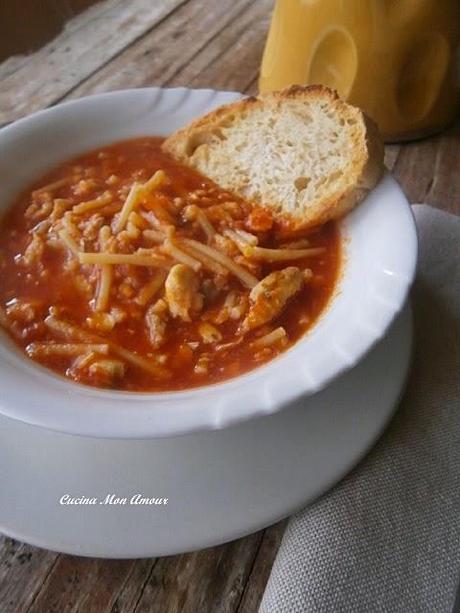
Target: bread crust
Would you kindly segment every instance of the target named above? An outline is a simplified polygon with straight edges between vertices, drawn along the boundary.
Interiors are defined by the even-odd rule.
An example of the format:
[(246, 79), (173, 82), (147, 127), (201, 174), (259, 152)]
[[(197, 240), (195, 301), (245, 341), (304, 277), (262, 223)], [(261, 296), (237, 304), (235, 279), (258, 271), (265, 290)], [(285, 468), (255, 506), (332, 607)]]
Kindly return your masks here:
[[(256, 107), (267, 105), (274, 107), (281, 105), (287, 100), (297, 100), (303, 102), (328, 102), (341, 114), (347, 114), (360, 128), (360, 137), (354, 145), (354, 162), (350, 173), (354, 178), (350, 184), (320, 200), (319, 204), (306, 213), (294, 215), (290, 212), (277, 209), (269, 202), (256, 202), (257, 205), (266, 208), (281, 225), (294, 231), (322, 224), (330, 220), (339, 218), (355, 207), (375, 186), (381, 177), (384, 169), (383, 158), (384, 153), (383, 144), (376, 124), (359, 109), (348, 104), (339, 98), (337, 92), (321, 85), (306, 86), (294, 85), (286, 89), (257, 96), (248, 97), (218, 108), (190, 123), (167, 138), (163, 144), (163, 149), (174, 158), (181, 162), (201, 170), (200, 165), (192, 157), (199, 147), (201, 155), (210, 155), (206, 147), (200, 146), (209, 144), (209, 135), (218, 134), (220, 129), (230, 122), (241, 120)], [(237, 186), (232, 187), (225, 186), (226, 189), (239, 195)]]

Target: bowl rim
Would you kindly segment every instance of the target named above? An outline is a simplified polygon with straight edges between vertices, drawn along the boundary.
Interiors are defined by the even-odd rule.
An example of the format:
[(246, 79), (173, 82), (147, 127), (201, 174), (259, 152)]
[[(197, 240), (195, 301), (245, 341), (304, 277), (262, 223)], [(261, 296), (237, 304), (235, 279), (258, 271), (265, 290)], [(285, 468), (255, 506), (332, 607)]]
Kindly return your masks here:
[[(2, 335), (0, 346), (0, 405), (0, 412), (8, 417), (46, 428), (78, 435), (114, 438), (153, 438), (177, 436), (192, 432), (225, 428), (244, 421), (281, 410), (303, 395), (315, 394), (359, 362), (382, 337), (404, 305), (415, 274), (417, 255), (417, 238), (412, 211), (397, 182), (387, 173), (363, 203), (339, 223), (341, 235), (348, 240), (344, 249), (347, 256), (335, 296), (311, 330), (291, 348), (266, 364), (237, 377), (216, 384), (175, 392), (144, 393), (101, 390), (73, 383), (29, 360)], [(26, 143), (31, 131), (40, 131), (59, 121), (67, 125), (79, 116), (80, 120), (100, 114), (104, 105), (109, 105), (123, 116), (125, 109), (138, 106), (145, 119), (153, 119), (158, 108), (162, 108), (161, 120), (167, 123), (168, 111), (177, 119), (186, 114), (199, 115), (219, 105), (240, 98), (241, 94), (207, 89), (171, 88), (138, 88), (93, 95), (63, 103), (21, 119), (0, 130), (0, 171), (3, 142), (7, 148), (15, 145), (15, 139)], [(392, 246), (396, 254), (391, 260), (391, 266), (382, 261), (377, 279), (366, 298), (365, 306), (352, 304), (348, 283), (350, 247), (358, 234), (365, 241), (366, 215), (380, 215), (381, 200), (385, 200), (395, 234), (392, 238)], [(349, 301), (345, 331), (341, 339), (332, 338), (334, 330), (331, 320), (337, 301)], [(114, 142), (120, 138), (107, 136), (106, 142)], [(379, 257), (383, 257), (384, 247), (380, 246)], [(371, 250), (366, 255), (372, 259)]]

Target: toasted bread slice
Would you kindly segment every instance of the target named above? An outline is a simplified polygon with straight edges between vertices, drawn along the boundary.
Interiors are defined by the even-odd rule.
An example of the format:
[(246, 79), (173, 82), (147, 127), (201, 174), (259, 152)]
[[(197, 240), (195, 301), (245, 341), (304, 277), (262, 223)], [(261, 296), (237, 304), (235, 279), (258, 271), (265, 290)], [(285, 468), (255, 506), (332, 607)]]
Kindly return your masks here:
[(165, 141), (163, 147), (175, 159), (195, 168), (224, 188), (270, 210), (274, 218), (294, 230), (311, 227), (339, 217), (357, 205), (376, 184), (383, 172), (383, 146), (376, 125), (358, 109), (341, 100), (335, 92), (322, 86), (294, 86), (285, 90), (244, 99), (217, 109), (176, 132)]

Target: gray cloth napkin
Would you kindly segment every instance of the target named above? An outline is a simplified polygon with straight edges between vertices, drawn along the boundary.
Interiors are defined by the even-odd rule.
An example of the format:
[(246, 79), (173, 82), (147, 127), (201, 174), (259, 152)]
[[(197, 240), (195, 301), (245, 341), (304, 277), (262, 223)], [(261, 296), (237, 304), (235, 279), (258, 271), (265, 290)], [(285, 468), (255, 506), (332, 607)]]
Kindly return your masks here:
[(290, 520), (265, 591), (260, 611), (264, 613), (370, 613), (379, 612), (402, 613), (451, 613), (460, 574), (460, 227), (460, 218), (438, 211), (425, 205), (414, 205), (414, 209), (419, 233), (420, 257), (417, 276), (412, 295), (415, 320), (415, 351), (410, 379), (400, 408), (381, 440), (355, 470), (331, 491)]

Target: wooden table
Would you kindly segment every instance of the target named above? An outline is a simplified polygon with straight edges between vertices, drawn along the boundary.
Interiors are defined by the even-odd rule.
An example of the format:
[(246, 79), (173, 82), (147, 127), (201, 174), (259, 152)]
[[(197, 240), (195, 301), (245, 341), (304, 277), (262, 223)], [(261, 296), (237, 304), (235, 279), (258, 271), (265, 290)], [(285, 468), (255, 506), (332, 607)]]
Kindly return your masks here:
[[(130, 0), (107, 0), (93, 7), (72, 20), (56, 39), (32, 55), (11, 58), (0, 65), (0, 125), (55, 103), (93, 93), (123, 88), (153, 85), (207, 87), (253, 93), (257, 91), (257, 76), (273, 0)], [(107, 561), (56, 554), (0, 537), (0, 611), (4, 613), (20, 611), (51, 613), (73, 611), (102, 613), (155, 612), (253, 612), (257, 610), (285, 526), (283, 522), (258, 533), (219, 547), (173, 557), (132, 561)], [(412, 202), (428, 202), (440, 208), (460, 214), (460, 128), (458, 124), (439, 136), (410, 144), (388, 146), (385, 159)]]

